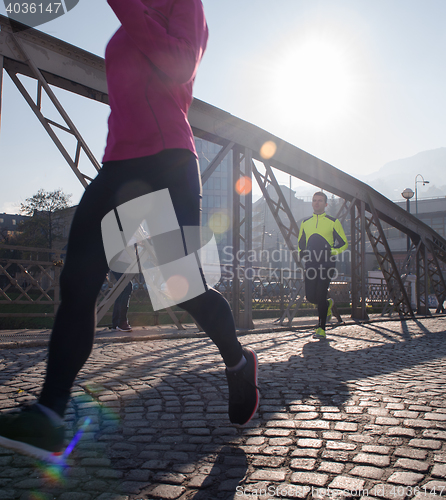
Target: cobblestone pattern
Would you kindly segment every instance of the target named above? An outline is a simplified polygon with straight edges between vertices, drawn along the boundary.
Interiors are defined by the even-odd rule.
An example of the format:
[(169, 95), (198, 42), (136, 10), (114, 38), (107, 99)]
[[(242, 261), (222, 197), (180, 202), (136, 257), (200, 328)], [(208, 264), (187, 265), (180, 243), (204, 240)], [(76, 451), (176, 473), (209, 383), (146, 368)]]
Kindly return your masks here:
[[(67, 415), (68, 439), (80, 428), (87, 417), (92, 420), (69, 459), (67, 469), (52, 469), (0, 448), (0, 499), (120, 500), (173, 499), (185, 500), (295, 498), (338, 499), (357, 498), (434, 500), (446, 495), (446, 351), (445, 318), (339, 327), (329, 331), (330, 342), (312, 341), (310, 332), (287, 332), (245, 335), (241, 341), (257, 350), (260, 363), (259, 382), (262, 397), (258, 414), (245, 429), (231, 426), (227, 416), (227, 386), (220, 359), (213, 344), (206, 339), (155, 340), (151, 342), (98, 344), (77, 380)], [(5, 411), (33, 399), (40, 388), (45, 367), (46, 348), (3, 349), (0, 364), (0, 410)]]

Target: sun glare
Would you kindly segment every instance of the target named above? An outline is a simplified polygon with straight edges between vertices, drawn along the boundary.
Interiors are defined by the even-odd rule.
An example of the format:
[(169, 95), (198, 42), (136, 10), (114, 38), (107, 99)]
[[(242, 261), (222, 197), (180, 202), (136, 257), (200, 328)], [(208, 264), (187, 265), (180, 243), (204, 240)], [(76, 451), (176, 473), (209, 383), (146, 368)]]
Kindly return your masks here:
[(288, 114), (293, 113), (296, 121), (317, 126), (332, 124), (346, 116), (353, 104), (354, 95), (354, 84), (352, 72), (346, 52), (333, 43), (318, 39), (310, 39), (292, 47), (288, 46), (287, 50), (278, 56), (276, 66), (274, 88), (274, 95), (277, 105)]

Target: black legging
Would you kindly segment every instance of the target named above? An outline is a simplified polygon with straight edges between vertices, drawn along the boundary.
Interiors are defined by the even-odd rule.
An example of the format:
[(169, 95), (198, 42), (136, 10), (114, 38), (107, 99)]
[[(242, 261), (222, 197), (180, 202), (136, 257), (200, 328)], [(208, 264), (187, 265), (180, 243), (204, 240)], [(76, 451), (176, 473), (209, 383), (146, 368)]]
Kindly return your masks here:
[[(123, 203), (149, 193), (168, 188), (180, 226), (201, 226), (201, 181), (197, 159), (191, 152), (186, 150), (166, 150), (154, 156), (129, 160), (106, 162), (97, 176), (87, 188), (75, 213), (71, 226), (65, 263), (60, 281), (61, 302), (55, 321), (50, 341), (46, 376), (39, 402), (63, 416), (75, 377), (90, 355), (93, 344), (96, 321), (95, 315), (97, 297), (109, 269), (104, 250), (101, 229), (101, 221), (106, 214)], [(208, 287), (206, 293), (180, 304), (182, 308), (189, 312), (217, 346), (227, 366), (235, 366), (242, 358), (242, 348), (237, 339), (233, 317), (228, 302), (220, 293)]]
[(309, 263), (305, 269), (305, 287), (306, 297), (309, 302), (317, 305), (319, 320), (318, 326), (325, 330), (328, 310), (328, 305), (327, 296), (333, 269), (325, 266), (315, 267)]

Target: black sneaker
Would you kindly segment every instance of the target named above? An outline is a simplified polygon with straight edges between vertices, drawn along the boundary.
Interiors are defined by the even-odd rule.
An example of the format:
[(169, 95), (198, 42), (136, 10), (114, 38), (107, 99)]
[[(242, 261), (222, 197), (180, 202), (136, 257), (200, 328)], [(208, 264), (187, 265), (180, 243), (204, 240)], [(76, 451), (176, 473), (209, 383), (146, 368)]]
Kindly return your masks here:
[(257, 385), (257, 378), (258, 362), (256, 353), (251, 349), (247, 348), (243, 348), (243, 354), (247, 361), (244, 367), (240, 370), (233, 372), (229, 372), (226, 368), (226, 375), (228, 383), (229, 393), (229, 408), (228, 410), (230, 421), (235, 424), (243, 425), (249, 422), (255, 414), (259, 404), (259, 391)]
[(53, 462), (61, 455), (64, 442), (64, 425), (56, 426), (47, 415), (42, 412), (36, 404), (17, 412), (0, 415), (0, 445), (4, 447), (41, 460)]

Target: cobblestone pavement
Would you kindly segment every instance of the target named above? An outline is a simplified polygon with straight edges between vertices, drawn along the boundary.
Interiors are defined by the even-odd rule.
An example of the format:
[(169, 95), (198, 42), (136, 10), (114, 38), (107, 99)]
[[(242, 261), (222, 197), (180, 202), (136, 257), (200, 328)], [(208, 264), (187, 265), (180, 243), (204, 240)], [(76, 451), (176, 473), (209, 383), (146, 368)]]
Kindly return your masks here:
[[(0, 499), (122, 500), (151, 499), (205, 499), (328, 498), (369, 497), (391, 500), (439, 498), (446, 495), (446, 318), (426, 319), (340, 326), (329, 330), (329, 341), (313, 341), (310, 330), (247, 334), (240, 338), (242, 343), (253, 347), (258, 353), (260, 365), (259, 382), (262, 397), (257, 415), (245, 429), (232, 426), (227, 418), (227, 386), (220, 359), (213, 344), (206, 338), (157, 339), (141, 342), (103, 342), (95, 345), (92, 355), (77, 379), (67, 417), (69, 440), (81, 427), (85, 431), (64, 468), (51, 468), (0, 448)], [(0, 364), (0, 410), (4, 411), (33, 399), (41, 384), (45, 366), (46, 347), (2, 349)]]

